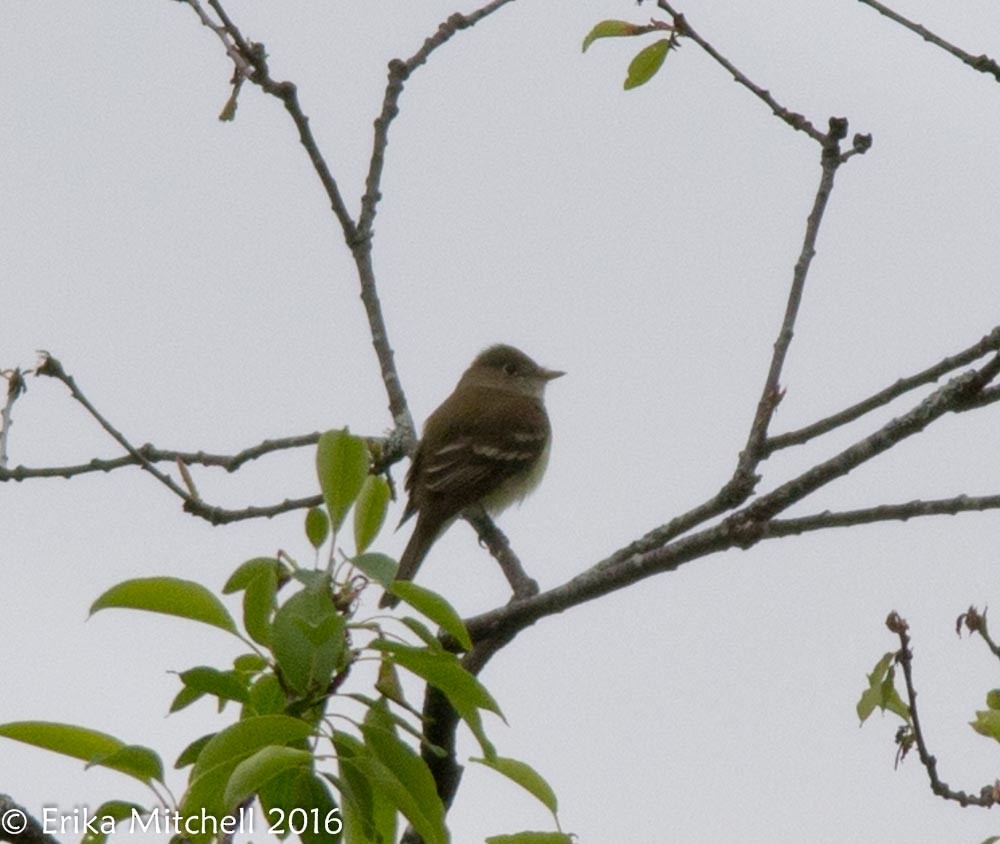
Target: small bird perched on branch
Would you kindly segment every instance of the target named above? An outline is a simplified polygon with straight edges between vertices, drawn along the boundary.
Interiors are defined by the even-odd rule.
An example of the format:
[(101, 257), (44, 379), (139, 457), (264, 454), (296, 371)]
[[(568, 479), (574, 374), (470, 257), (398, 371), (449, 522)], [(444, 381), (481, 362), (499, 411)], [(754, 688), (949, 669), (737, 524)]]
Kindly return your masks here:
[[(566, 373), (543, 368), (518, 349), (503, 344), (490, 347), (479, 354), (462, 376), (454, 391), (428, 418), (404, 484), (409, 496), (400, 525), (416, 513), (416, 526), (400, 560), (396, 580), (412, 580), (431, 546), (442, 532), (466, 509), (480, 504), (492, 516), (525, 497), (537, 486), (547, 465), (552, 432), (543, 401), (546, 384)], [(399, 599), (387, 591), (381, 598), (380, 607), (395, 607)]]

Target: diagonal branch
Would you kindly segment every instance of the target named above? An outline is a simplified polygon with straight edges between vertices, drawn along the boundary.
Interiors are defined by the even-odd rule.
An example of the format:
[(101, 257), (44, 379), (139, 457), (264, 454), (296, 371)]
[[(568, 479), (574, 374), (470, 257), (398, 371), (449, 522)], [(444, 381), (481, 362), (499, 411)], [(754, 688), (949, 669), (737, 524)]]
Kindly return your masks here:
[(824, 138), (820, 181), (809, 216), (799, 256), (795, 266), (783, 321), (775, 343), (769, 369), (744, 450), (740, 454), (733, 480), (735, 484), (752, 489), (759, 478), (754, 474), (764, 455), (763, 447), (774, 412), (782, 396), (780, 378), (787, 353), (794, 335), (794, 329), (811, 263), (816, 253), (816, 243), (823, 218), (833, 188), (835, 176), (841, 162), (839, 141), (847, 135), (847, 120), (831, 118), (829, 132)]
[(916, 500), (902, 503), (881, 505), (845, 511), (827, 511), (806, 516), (786, 519), (771, 519), (763, 527), (764, 538), (798, 535), (813, 531), (841, 527), (847, 527), (891, 521), (907, 521), (914, 518), (938, 515), (954, 515), (964, 512), (977, 512), (1000, 509), (1000, 495), (978, 496), (959, 495), (951, 498), (927, 500)]
[(984, 54), (974, 56), (950, 43), (921, 25), (913, 22), (891, 9), (876, 0), (858, 0), (881, 14), (913, 32), (925, 40), (946, 51), (977, 71), (991, 75), (1000, 83), (1000, 66), (996, 61)]
[[(223, 40), (231, 57), (235, 51), (236, 83), (245, 78), (281, 101), (297, 129), (300, 141), (327, 195), (334, 215), (340, 225), (344, 239), (353, 256), (358, 270), (362, 301), (365, 309), (373, 345), (379, 364), (397, 437), (407, 446), (413, 437), (413, 426), (404, 391), (397, 372), (385, 322), (378, 296), (371, 260), (370, 232), (360, 231), (347, 208), (339, 187), (321, 151), (299, 102), (296, 84), (286, 81), (276, 81), (272, 78), (263, 46), (247, 39), (229, 16), (220, 0), (206, 0), (221, 22), (221, 27), (207, 23)], [(207, 16), (198, 0), (186, 0), (205, 23)]]
[(759, 498), (714, 526), (654, 547), (656, 530), (646, 536), (647, 544), (631, 543), (563, 584), (534, 596), (468, 619), (466, 625), (474, 641), (493, 638), (514, 629), (519, 630), (546, 616), (552, 615), (631, 585), (656, 574), (674, 570), (686, 563), (709, 554), (733, 548), (749, 548), (764, 539), (780, 535), (780, 530), (770, 535), (768, 527), (774, 517), (815, 491), (872, 459), (903, 440), (918, 433), (947, 413), (964, 409), (1000, 371), (1000, 354), (978, 370), (972, 370), (951, 380), (903, 416), (891, 421), (860, 441)]
[(362, 236), (370, 238), (373, 233), (372, 227), (377, 211), (377, 205), (381, 198), (380, 187), (390, 126), (399, 113), (398, 102), (406, 82), (411, 74), (428, 60), (429, 56), (461, 30), (471, 27), (513, 0), (495, 0), (468, 14), (455, 13), (442, 22), (433, 36), (426, 39), (420, 49), (407, 60), (393, 59), (389, 64), (387, 85), (380, 113), (374, 123), (373, 146), (366, 183), (366, 189), (362, 198), (358, 229)]
[(298, 499), (287, 499), (279, 504), (267, 506), (252, 506), (239, 510), (231, 510), (207, 504), (194, 493), (184, 489), (168, 475), (160, 470), (105, 417), (92, 404), (58, 360), (46, 353), (41, 363), (35, 370), (36, 374), (54, 378), (66, 385), (74, 399), (78, 401), (108, 434), (125, 449), (132, 461), (148, 472), (182, 500), (184, 510), (216, 525), (245, 519), (265, 517), (269, 518), (288, 511), (316, 506), (322, 503), (321, 495)]
[(774, 115), (796, 130), (804, 132), (820, 144), (825, 143), (826, 136), (802, 115), (791, 111), (778, 103), (768, 91), (753, 82), (693, 29), (682, 14), (675, 10), (667, 0), (658, 0), (657, 6), (670, 14), (673, 19), (673, 25), (678, 35), (689, 38), (695, 42), (719, 64), (729, 72), (737, 83), (745, 87), (770, 107)]
[[(159, 448), (148, 442), (135, 448), (139, 456), (152, 463), (180, 462), (187, 466), (197, 465), (221, 468), (230, 473), (235, 472), (246, 463), (271, 453), (316, 444), (320, 436), (318, 432), (309, 434), (266, 440), (231, 455), (214, 454), (201, 451), (193, 452)], [(141, 460), (128, 454), (115, 458), (95, 458), (83, 464), (35, 468), (19, 465), (12, 469), (6, 469), (0, 466), (0, 482), (55, 477), (69, 478), (94, 472), (110, 472), (124, 467), (141, 465)], [(370, 442), (386, 442), (377, 438), (369, 438)]]
[(70, 390), (72, 397), (84, 407), (87, 411), (110, 436), (121, 445), (138, 464), (172, 492), (187, 502), (193, 498), (169, 476), (161, 471), (147, 459), (96, 409), (79, 388), (72, 377), (66, 372), (59, 360), (44, 352), (42, 361), (35, 371), (37, 375), (52, 377), (62, 382)]
[(1000, 325), (972, 346), (914, 375), (900, 379), (890, 386), (847, 408), (802, 428), (767, 438), (761, 445), (761, 451), (765, 457), (776, 451), (795, 445), (803, 444), (814, 438), (851, 422), (916, 388), (936, 381), (945, 374), (974, 361), (991, 351), (1000, 351)]

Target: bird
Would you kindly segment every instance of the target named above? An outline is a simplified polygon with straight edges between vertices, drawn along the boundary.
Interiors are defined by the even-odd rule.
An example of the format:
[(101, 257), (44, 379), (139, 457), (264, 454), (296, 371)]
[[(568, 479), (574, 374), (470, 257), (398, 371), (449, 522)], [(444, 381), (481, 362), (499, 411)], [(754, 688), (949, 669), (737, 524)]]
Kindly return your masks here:
[[(481, 351), (461, 377), (455, 389), (427, 419), (404, 484), (409, 497), (399, 526), (416, 514), (416, 524), (398, 565), (395, 581), (412, 581), (433, 543), (464, 510), (479, 505), (492, 516), (514, 503), (519, 502), (537, 486), (547, 466), (551, 442), (551, 427), (544, 403), (546, 384), (566, 373), (541, 367), (525, 353), (507, 344), (496, 344)], [(400, 599), (387, 590), (380, 599), (380, 608), (396, 607)]]

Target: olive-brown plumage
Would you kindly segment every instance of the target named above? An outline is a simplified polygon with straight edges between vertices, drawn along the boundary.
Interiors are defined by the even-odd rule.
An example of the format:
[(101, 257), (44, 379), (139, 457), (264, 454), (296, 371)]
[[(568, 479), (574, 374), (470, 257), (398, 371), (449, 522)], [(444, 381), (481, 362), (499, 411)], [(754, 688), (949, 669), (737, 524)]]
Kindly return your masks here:
[[(466, 508), (481, 504), (491, 515), (522, 499), (538, 484), (547, 463), (551, 431), (543, 400), (545, 384), (565, 373), (546, 369), (512, 346), (496, 345), (480, 353), (461, 378), (453, 393), (428, 417), (404, 485), (409, 497), (400, 525), (416, 513), (416, 526), (400, 560), (396, 580), (412, 580), (433, 542)], [(399, 599), (387, 591), (379, 602), (381, 607), (394, 607)]]

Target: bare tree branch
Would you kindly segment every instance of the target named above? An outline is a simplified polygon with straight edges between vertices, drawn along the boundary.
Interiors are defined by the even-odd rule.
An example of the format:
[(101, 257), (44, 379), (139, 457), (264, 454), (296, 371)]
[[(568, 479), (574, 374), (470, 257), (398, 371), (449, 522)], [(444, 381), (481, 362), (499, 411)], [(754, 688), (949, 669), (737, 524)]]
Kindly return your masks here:
[(358, 229), (362, 236), (370, 238), (373, 234), (373, 224), (377, 211), (377, 205), (381, 198), (380, 187), (390, 126), (399, 113), (398, 102), (406, 81), (413, 72), (427, 61), (431, 54), (461, 30), (471, 27), (513, 0), (495, 0), (469, 14), (456, 13), (440, 24), (435, 34), (427, 39), (418, 51), (407, 60), (394, 59), (388, 65), (388, 81), (380, 113), (374, 123), (373, 146), (365, 192), (362, 198)]
[(989, 808), (998, 802), (994, 786), (988, 785), (982, 788), (979, 795), (970, 795), (963, 791), (952, 790), (947, 784), (941, 781), (937, 772), (937, 760), (929, 751), (923, 732), (916, 703), (917, 695), (912, 676), (912, 651), (907, 622), (894, 611), (889, 614), (886, 620), (887, 627), (900, 638), (900, 648), (896, 654), (896, 662), (902, 667), (907, 695), (907, 702), (910, 710), (912, 735), (916, 745), (921, 763), (927, 772), (933, 793), (947, 800), (957, 802), (963, 806), (975, 805)]
[[(319, 432), (276, 439), (269, 439), (231, 455), (213, 454), (202, 451), (193, 452), (159, 448), (149, 443), (136, 447), (136, 452), (150, 463), (181, 462), (188, 466), (198, 465), (221, 468), (230, 473), (235, 472), (246, 463), (271, 453), (313, 445), (318, 442)], [(11, 480), (20, 481), (31, 479), (56, 477), (69, 478), (94, 472), (109, 472), (125, 467), (142, 465), (140, 460), (129, 454), (116, 458), (95, 458), (83, 464), (33, 468), (20, 465), (8, 470), (0, 467), (0, 482)], [(367, 438), (371, 441), (386, 442), (377, 438)]]
[(19, 368), (4, 370), (0, 374), (7, 382), (6, 396), (3, 406), (0, 410), (0, 471), (5, 471), (8, 460), (7, 446), (13, 422), (12, 417), (12, 411), (14, 403), (26, 389), (26, 385), (23, 374)]
[(751, 491), (759, 478), (754, 474), (764, 454), (763, 445), (775, 410), (783, 395), (780, 385), (781, 372), (794, 334), (794, 328), (811, 262), (816, 253), (816, 243), (822, 221), (833, 187), (836, 173), (841, 163), (839, 142), (847, 135), (847, 120), (830, 118), (829, 131), (822, 141), (821, 178), (807, 222), (803, 243), (794, 271), (783, 320), (774, 348), (770, 365), (745, 448), (740, 454), (733, 482), (738, 486)]
[(194, 493), (183, 488), (167, 474), (161, 471), (93, 406), (59, 361), (47, 353), (35, 373), (54, 378), (67, 386), (73, 396), (101, 426), (114, 439), (126, 450), (132, 462), (148, 472), (182, 500), (184, 510), (216, 525), (245, 519), (265, 517), (269, 518), (288, 511), (316, 506), (322, 503), (322, 497), (318, 495), (297, 499), (287, 499), (277, 505), (253, 506), (237, 510), (232, 510), (207, 504)]
[(802, 131), (821, 144), (825, 142), (825, 135), (821, 132), (807, 119), (802, 115), (791, 111), (778, 103), (769, 92), (754, 83), (694, 30), (683, 15), (674, 9), (667, 0), (658, 0), (657, 6), (673, 17), (673, 26), (680, 37), (689, 37), (731, 74), (737, 83), (744, 86), (771, 108), (773, 114), (797, 131)]
[(916, 500), (903, 503), (882, 505), (846, 511), (826, 512), (795, 518), (769, 520), (764, 527), (764, 538), (798, 535), (817, 530), (839, 527), (847, 527), (891, 521), (907, 521), (913, 518), (937, 515), (955, 515), (959, 513), (1000, 509), (1000, 495), (980, 496), (961, 495), (950, 498), (927, 500)]
[[(768, 438), (759, 446), (764, 456), (788, 447), (805, 443), (812, 439), (853, 421), (914, 389), (936, 381), (942, 376), (983, 356), (991, 351), (1000, 351), (1000, 325), (976, 343), (964, 350), (937, 363), (914, 375), (900, 379), (890, 386), (847, 408), (802, 428)], [(976, 401), (980, 401), (991, 391), (983, 391)], [(969, 405), (979, 406), (976, 402)]]
[(675, 570), (683, 564), (712, 553), (737, 547), (748, 548), (769, 537), (767, 524), (781, 512), (832, 481), (844, 475), (905, 439), (918, 433), (947, 413), (962, 408), (1000, 372), (1000, 354), (978, 370), (971, 370), (945, 384), (907, 413), (891, 421), (860, 441), (759, 498), (716, 525), (669, 542), (659, 542), (657, 531), (652, 531), (639, 541), (631, 543), (563, 584), (534, 596), (468, 619), (466, 625), (474, 641), (493, 638), (514, 628), (521, 629), (544, 617), (557, 613), (633, 584), (658, 573)]
[[(238, 79), (245, 77), (265, 91), (281, 101), (296, 127), (300, 141), (327, 195), (333, 212), (341, 227), (344, 239), (354, 259), (358, 272), (362, 299), (366, 312), (373, 344), (380, 367), (396, 434), (407, 448), (412, 441), (414, 428), (404, 392), (397, 372), (379, 299), (371, 259), (370, 231), (361, 231), (354, 221), (344, 202), (340, 189), (321, 151), (299, 102), (296, 84), (287, 81), (277, 82), (271, 76), (263, 46), (246, 39), (218, 0), (207, 0), (221, 22), (228, 54), (235, 49), (240, 59), (234, 59)], [(206, 15), (198, 0), (186, 0), (205, 22)], [(215, 32), (219, 29), (209, 24)]]
[(991, 58), (984, 54), (974, 56), (955, 46), (924, 27), (909, 20), (876, 0), (858, 0), (861, 2), (921, 37), (925, 40), (946, 51), (977, 71), (991, 75), (1000, 83), (1000, 66)]
[(186, 501), (190, 499), (190, 495), (169, 476), (162, 472), (148, 460), (144, 458), (132, 444), (97, 410), (77, 386), (73, 378), (66, 373), (62, 365), (58, 360), (47, 353), (43, 353), (43, 360), (35, 370), (36, 374), (52, 377), (66, 385), (74, 399), (79, 402), (107, 433), (121, 445), (138, 464), (172, 492)]

